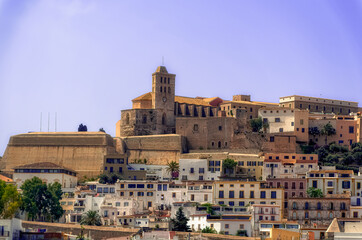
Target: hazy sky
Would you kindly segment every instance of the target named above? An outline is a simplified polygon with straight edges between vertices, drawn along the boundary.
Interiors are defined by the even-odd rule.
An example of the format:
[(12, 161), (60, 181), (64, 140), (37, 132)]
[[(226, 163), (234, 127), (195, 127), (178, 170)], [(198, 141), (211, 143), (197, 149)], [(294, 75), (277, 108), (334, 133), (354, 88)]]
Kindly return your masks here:
[(50, 131), (54, 131), (54, 112), (58, 114), (57, 131), (75, 131), (80, 123), (86, 124), (89, 131), (97, 131), (101, 126), (114, 137), (116, 123), (120, 117), (120, 110), (130, 108), (132, 99), (151, 90), (151, 75), (162, 62), (163, 55), (168, 72), (176, 74), (176, 94), (183, 96), (218, 96), (225, 99), (231, 99), (233, 94), (252, 94), (252, 100), (275, 102), (282, 96), (297, 94), (362, 102), (362, 1), (304, 0), (254, 0), (220, 1), (204, 0), (164, 0), (97, 1), (87, 0), (72, 1), (62, 0), (0, 0), (0, 155), (2, 155), (10, 136), (31, 131), (40, 131), (40, 113), (43, 112), (43, 131), (48, 129), (48, 112), (51, 113)]

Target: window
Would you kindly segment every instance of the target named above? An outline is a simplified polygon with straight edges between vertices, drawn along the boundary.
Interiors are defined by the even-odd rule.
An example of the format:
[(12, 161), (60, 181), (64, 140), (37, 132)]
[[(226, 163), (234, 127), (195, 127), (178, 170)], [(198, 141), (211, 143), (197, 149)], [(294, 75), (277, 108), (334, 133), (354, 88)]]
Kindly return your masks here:
[(353, 126), (349, 126), (349, 131), (350, 135), (352, 133), (354, 133), (354, 127)]
[(327, 182), (328, 186), (329, 187), (333, 187), (333, 181), (329, 181)]
[(245, 206), (245, 202), (241, 201), (239, 202), (239, 206)]
[(309, 208), (309, 203), (307, 202), (305, 202), (305, 210), (308, 210)]
[(240, 191), (239, 194), (239, 198), (244, 198), (244, 191)]
[(199, 128), (198, 124), (194, 124), (193, 130), (196, 132), (198, 132)]
[(228, 229), (229, 229), (229, 224), (225, 224), (225, 228)]
[(219, 131), (222, 131), (222, 126), (220, 126), (218, 127)]
[(172, 198), (176, 198), (176, 193), (172, 193)]
[(300, 186), (299, 189), (304, 189), (303, 184), (303, 182), (300, 182)]
[(280, 122), (280, 118), (275, 118), (275, 122)]
[(301, 129), (303, 134), (305, 132), (305, 128), (304, 128)]
[(277, 191), (271, 191), (271, 198), (274, 199), (275, 199), (277, 195), (276, 192)]
[(204, 173), (205, 169), (204, 171), (204, 168), (199, 168), (199, 173)]
[(254, 191), (250, 191), (250, 198), (254, 198)]
[(271, 136), (270, 138), (270, 142), (274, 142), (274, 136)]
[(317, 180), (313, 180), (312, 183), (313, 188), (318, 188)]
[(342, 188), (345, 189), (349, 189), (350, 187), (350, 181), (342, 181)]
[(265, 191), (261, 191), (260, 194), (260, 198), (264, 198), (262, 199), (266, 198), (266, 192)]
[(234, 191), (229, 191), (229, 198), (234, 198)]
[(234, 206), (234, 202), (233, 201), (229, 201), (229, 206)]
[(167, 191), (167, 184), (163, 184), (163, 191)]
[(195, 195), (193, 194), (191, 194), (191, 201), (194, 201), (195, 199)]
[(279, 132), (283, 132), (283, 128), (279, 128)]
[(224, 198), (224, 191), (219, 191), (219, 198)]

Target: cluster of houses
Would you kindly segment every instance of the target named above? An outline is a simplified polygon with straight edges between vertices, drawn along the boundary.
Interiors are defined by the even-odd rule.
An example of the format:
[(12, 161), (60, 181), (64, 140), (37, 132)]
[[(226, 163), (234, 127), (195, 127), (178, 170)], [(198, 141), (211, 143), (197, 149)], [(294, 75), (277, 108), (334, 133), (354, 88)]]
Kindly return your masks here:
[[(179, 161), (178, 177), (172, 176), (167, 165), (130, 164), (128, 168), (146, 171), (146, 178), (118, 180), (115, 184), (104, 184), (94, 181), (77, 184), (78, 180), (75, 172), (52, 163), (40, 163), (25, 165), (16, 168), (13, 175), (13, 181), (19, 188), (24, 181), (36, 176), (48, 183), (57, 182), (62, 183), (63, 196), (61, 203), (65, 213), (60, 222), (69, 223), (79, 223), (83, 214), (90, 210), (96, 211), (100, 214), (103, 225), (133, 228), (170, 230), (170, 219), (175, 217), (177, 211), (181, 206), (185, 214), (189, 219), (188, 224), (193, 232), (201, 231), (207, 227), (223, 234), (266, 238), (271, 236), (275, 230), (301, 239), (313, 234), (314, 239), (324, 239), (334, 219), (344, 219), (344, 221), (359, 222), (362, 218), (362, 176), (350, 170), (337, 170), (333, 167), (318, 167), (318, 154), (266, 154), (262, 156), (252, 154), (210, 153), (205, 155), (193, 154), (184, 154)], [(309, 188), (321, 189), (324, 197), (312, 197), (306, 193)], [(233, 169), (224, 167), (225, 158), (235, 162)]]

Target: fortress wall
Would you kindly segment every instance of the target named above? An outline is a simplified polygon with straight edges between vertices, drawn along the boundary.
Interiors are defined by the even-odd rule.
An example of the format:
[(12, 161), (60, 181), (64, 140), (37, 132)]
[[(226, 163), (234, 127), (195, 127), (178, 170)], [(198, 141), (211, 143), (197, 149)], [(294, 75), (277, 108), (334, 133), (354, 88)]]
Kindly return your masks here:
[(97, 176), (103, 168), (104, 155), (115, 153), (115, 149), (113, 146), (113, 138), (106, 134), (96, 132), (98, 133), (33, 133), (16, 135), (11, 137), (3, 158), (1, 166), (3, 171), (11, 173), (16, 166), (41, 162), (51, 162), (74, 170), (78, 173), (78, 177), (87, 176)]
[[(129, 157), (128, 158), (130, 163), (138, 159), (147, 160), (147, 164), (157, 164), (164, 165), (171, 161), (178, 161), (180, 155), (183, 150), (184, 140), (180, 135), (172, 134), (166, 135), (158, 135), (138, 136), (119, 138), (117, 140), (117, 147), (123, 145), (127, 152)], [(120, 144), (119, 142), (123, 142), (125, 144)], [(123, 150), (117, 149), (119, 151)]]

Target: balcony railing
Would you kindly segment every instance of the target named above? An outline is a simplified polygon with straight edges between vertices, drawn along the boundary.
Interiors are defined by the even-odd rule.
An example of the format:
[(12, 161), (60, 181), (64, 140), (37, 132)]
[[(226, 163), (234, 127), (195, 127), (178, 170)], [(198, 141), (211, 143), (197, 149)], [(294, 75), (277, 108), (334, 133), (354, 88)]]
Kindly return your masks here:
[(0, 231), (0, 237), (9, 237), (10, 233), (9, 231)]

